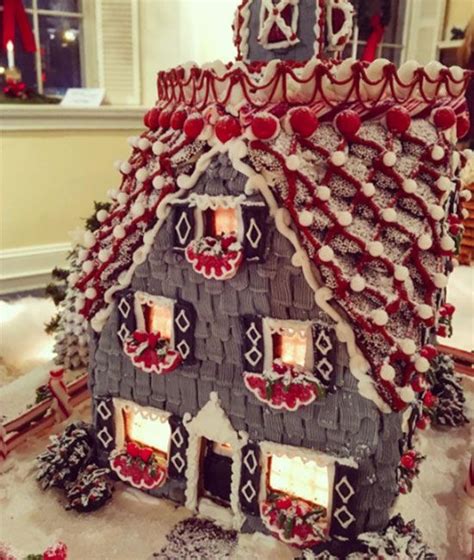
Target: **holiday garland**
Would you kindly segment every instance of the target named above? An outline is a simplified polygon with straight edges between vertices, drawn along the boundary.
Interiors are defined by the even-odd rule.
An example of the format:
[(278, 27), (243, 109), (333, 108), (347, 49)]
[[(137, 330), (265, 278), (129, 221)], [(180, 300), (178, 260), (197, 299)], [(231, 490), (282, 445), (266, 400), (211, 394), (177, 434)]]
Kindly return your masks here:
[(170, 347), (170, 341), (162, 337), (160, 333), (150, 333), (137, 330), (124, 341), (124, 352), (131, 358), (134, 365), (138, 368), (146, 372), (152, 372), (158, 374), (166, 374), (176, 369), (182, 361), (181, 354)]

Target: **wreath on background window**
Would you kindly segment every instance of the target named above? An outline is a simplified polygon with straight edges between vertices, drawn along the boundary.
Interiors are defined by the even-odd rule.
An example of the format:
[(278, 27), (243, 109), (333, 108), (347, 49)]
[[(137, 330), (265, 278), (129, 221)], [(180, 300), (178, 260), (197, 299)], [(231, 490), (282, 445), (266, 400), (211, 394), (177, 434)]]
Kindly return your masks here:
[(151, 448), (132, 442), (128, 442), (123, 449), (112, 452), (110, 459), (110, 464), (111, 468), (121, 480), (130, 484), (137, 489), (148, 490), (159, 488), (167, 481), (167, 469), (160, 464), (155, 453)]
[(138, 368), (148, 373), (165, 374), (174, 370), (181, 364), (182, 360), (181, 354), (170, 347), (170, 341), (162, 337), (160, 333), (152, 333), (136, 330), (124, 341), (124, 351), (131, 359), (133, 364)]

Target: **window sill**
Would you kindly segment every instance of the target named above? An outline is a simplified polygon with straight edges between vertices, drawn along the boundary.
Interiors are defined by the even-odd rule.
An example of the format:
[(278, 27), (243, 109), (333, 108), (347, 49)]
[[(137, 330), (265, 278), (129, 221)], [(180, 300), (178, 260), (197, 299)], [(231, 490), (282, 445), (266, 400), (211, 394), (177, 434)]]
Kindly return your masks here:
[(23, 106), (3, 104), (0, 107), (0, 131), (56, 130), (140, 130), (143, 126), (143, 117), (147, 109), (142, 106), (135, 107), (117, 106), (104, 106), (93, 108), (76, 108), (46, 105), (42, 106)]

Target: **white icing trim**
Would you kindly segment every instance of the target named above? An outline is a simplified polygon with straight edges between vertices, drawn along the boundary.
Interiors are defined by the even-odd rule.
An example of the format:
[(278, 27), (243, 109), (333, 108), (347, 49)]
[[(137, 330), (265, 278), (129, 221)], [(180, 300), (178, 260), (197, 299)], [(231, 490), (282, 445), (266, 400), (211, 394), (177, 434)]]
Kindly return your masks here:
[(232, 468), (230, 506), (233, 516), (233, 528), (239, 531), (246, 518), (240, 509), (239, 490), (241, 472), (242, 448), (248, 443), (248, 435), (244, 432), (235, 430), (225, 412), (220, 405), (217, 392), (210, 393), (210, 399), (194, 418), (188, 413), (183, 417), (183, 422), (189, 434), (189, 440), (187, 452), (186, 485), (185, 498), (186, 496), (185, 506), (192, 511), (196, 511), (200, 503), (198, 492), (201, 467), (200, 463), (202, 438), (222, 444), (230, 444), (232, 449)]
[[(271, 0), (261, 0), (261, 5), (259, 19), (259, 30), (258, 41), (262, 47), (268, 50), (286, 48), (298, 44), (300, 40), (297, 35), (298, 29), (299, 7), (299, 0), (279, 0), (276, 4)], [(286, 38), (276, 43), (269, 43), (269, 35), (274, 25), (276, 25)], [(282, 11), (289, 6), (293, 6), (293, 11), (291, 25), (289, 26), (282, 17)], [(291, 37), (295, 34), (295, 38)], [(267, 12), (267, 17), (264, 16)]]
[(222, 195), (216, 196), (211, 196), (206, 194), (200, 195), (193, 193), (183, 202), (188, 202), (190, 207), (197, 207), (199, 210), (204, 211), (209, 209), (214, 210), (221, 208), (228, 209), (237, 209), (246, 198), (245, 195), (233, 196)]

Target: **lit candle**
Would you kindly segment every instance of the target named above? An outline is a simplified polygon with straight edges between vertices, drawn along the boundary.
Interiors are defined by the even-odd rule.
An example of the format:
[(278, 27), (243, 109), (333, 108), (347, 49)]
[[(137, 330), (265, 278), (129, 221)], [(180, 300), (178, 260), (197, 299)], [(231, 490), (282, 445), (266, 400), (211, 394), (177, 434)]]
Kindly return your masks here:
[(6, 46), (7, 50), (7, 52), (8, 68), (11, 69), (15, 67), (14, 52), (14, 48), (12, 40), (8, 41)]

